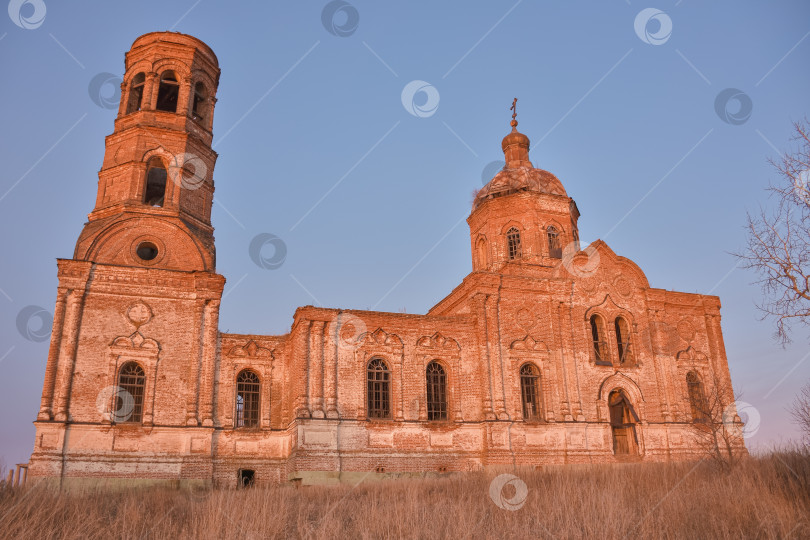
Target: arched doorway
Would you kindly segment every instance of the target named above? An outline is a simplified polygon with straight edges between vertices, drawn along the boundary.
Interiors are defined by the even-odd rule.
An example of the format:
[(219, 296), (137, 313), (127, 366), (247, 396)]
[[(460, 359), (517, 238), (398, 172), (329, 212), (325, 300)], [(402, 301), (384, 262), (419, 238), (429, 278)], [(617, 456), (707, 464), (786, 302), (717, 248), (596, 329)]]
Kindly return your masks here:
[(613, 449), (615, 455), (633, 455), (638, 453), (638, 445), (635, 426), (639, 419), (632, 405), (626, 395), (622, 390), (612, 390), (608, 397), (608, 401), (610, 416), (610, 421), (613, 437)]

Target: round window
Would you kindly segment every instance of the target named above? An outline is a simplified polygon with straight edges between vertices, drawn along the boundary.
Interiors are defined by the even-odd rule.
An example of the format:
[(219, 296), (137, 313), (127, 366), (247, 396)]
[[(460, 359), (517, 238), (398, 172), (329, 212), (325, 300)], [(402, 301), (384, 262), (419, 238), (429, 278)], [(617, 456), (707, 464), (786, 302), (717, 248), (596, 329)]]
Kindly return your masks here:
[(150, 261), (156, 258), (158, 254), (158, 248), (154, 243), (150, 242), (143, 242), (138, 245), (136, 250), (136, 254), (144, 261)]

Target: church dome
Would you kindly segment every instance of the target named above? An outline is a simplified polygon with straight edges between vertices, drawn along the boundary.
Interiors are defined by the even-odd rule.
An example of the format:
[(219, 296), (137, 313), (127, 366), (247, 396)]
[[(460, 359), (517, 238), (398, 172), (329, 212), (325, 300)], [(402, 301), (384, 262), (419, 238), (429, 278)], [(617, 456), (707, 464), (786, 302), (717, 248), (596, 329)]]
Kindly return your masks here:
[(531, 192), (563, 196), (568, 196), (559, 178), (545, 170), (524, 166), (511, 168), (507, 165), (504, 169), (497, 173), (492, 180), (477, 192), (472, 209), (476, 209), (487, 200), (517, 192)]
[[(473, 205), (473, 211), (489, 199), (520, 192), (531, 192), (562, 196), (568, 196), (559, 179), (550, 172), (535, 168), (529, 159), (530, 141), (527, 136), (517, 131), (516, 112), (511, 122), (512, 131), (503, 138), (502, 147), (505, 157), (505, 167), (499, 172), (480, 190), (476, 194)], [(512, 104), (514, 109), (517, 100)]]

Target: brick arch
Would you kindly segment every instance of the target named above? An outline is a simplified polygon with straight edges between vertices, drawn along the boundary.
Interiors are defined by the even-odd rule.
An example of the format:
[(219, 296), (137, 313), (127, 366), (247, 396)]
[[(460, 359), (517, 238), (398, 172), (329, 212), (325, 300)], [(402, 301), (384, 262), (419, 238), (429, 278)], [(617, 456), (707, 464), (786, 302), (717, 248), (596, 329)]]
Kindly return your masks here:
[(637, 407), (639, 411), (639, 415), (641, 418), (641, 404), (645, 402), (643, 394), (635, 381), (624, 374), (619, 372), (606, 377), (600, 384), (597, 394), (597, 401), (607, 400), (607, 396), (615, 389), (619, 389), (623, 390)]
[(596, 313), (600, 314), (608, 321), (612, 321), (616, 317), (621, 315), (627, 320), (629, 324), (634, 324), (634, 317), (630, 311), (615, 302), (609, 293), (605, 295), (605, 296), (602, 302), (589, 308), (585, 313), (584, 319), (586, 322), (590, 320), (591, 315)]
[(188, 229), (173, 221), (153, 216), (146, 218), (136, 216), (114, 222), (105, 228), (94, 232), (92, 242), (86, 246), (82, 246), (82, 238), (78, 241), (74, 255), (74, 259), (129, 266), (133, 265), (130, 249), (132, 244), (142, 237), (146, 240), (155, 240), (158, 244), (169, 245), (174, 256), (164, 264), (157, 264), (156, 267), (183, 270), (199, 270), (214, 271), (214, 260), (198, 238)]
[(501, 227), (500, 232), (501, 235), (506, 235), (509, 229), (513, 227), (517, 228), (522, 235), (528, 228), (518, 221), (514, 220), (515, 219), (511, 219)]
[(192, 82), (192, 87), (197, 82), (203, 82), (210, 94), (209, 98), (213, 98), (213, 95), (217, 89), (217, 85), (215, 79), (205, 70), (199, 68), (194, 70), (190, 73), (190, 77)]
[(137, 74), (142, 73), (148, 78), (149, 73), (153, 71), (152, 63), (145, 59), (137, 62), (127, 67), (126, 71), (123, 78), (123, 82), (128, 88), (132, 80)]
[(152, 65), (152, 71), (157, 74), (156, 81), (159, 81), (162, 73), (169, 70), (174, 71), (176, 76), (178, 77), (178, 82), (182, 85), (184, 79), (191, 76), (191, 69), (188, 64), (178, 59), (172, 58), (162, 58), (155, 61)]

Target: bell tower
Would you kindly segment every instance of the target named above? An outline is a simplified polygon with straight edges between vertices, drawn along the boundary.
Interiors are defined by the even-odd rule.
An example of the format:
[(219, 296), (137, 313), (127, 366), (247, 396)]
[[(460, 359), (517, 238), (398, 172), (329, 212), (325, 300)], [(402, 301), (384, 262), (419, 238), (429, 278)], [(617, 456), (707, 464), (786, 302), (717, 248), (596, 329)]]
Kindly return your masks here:
[(154, 32), (138, 37), (126, 55), (120, 105), (113, 133), (106, 138), (104, 160), (100, 171), (95, 205), (76, 244), (74, 259), (99, 263), (172, 269), (215, 271), (215, 252), (211, 212), (214, 188), (212, 175), (217, 155), (211, 147), (214, 106), (220, 71), (216, 56), (208, 46), (194, 37), (172, 32)]
[[(96, 457), (141, 452), (162, 452), (168, 445), (151, 430), (170, 430), (183, 440), (183, 448), (208, 449), (216, 418), (214, 390), (219, 342), (218, 317), (225, 278), (215, 272), (215, 251), (211, 212), (214, 191), (213, 172), (217, 155), (211, 147), (214, 106), (220, 72), (215, 54), (205, 43), (191, 36), (172, 32), (151, 32), (136, 39), (126, 56), (121, 100), (112, 135), (107, 136), (95, 204), (78, 239), (72, 259), (58, 259), (58, 285), (51, 338), (46, 367), (31, 471), (34, 476), (69, 476), (63, 457), (78, 449)], [(128, 447), (118, 435), (129, 439)]]

